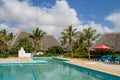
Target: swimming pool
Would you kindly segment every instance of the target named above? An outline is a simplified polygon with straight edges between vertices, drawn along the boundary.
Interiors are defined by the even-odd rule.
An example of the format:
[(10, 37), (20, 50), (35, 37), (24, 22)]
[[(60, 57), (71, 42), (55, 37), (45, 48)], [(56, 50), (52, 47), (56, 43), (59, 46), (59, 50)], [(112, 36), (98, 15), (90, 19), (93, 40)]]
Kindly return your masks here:
[(115, 76), (99, 72), (89, 69), (66, 63), (66, 61), (56, 58), (49, 58), (51, 57), (47, 58), (48, 57), (44, 58), (33, 58), (33, 60), (46, 60), (47, 62), (47, 64), (33, 64), (29, 65), (25, 64), (20, 64), (16, 66), (11, 64), (10, 66), (7, 66), (7, 63), (6, 66), (0, 65), (0, 80), (120, 80), (120, 77)]

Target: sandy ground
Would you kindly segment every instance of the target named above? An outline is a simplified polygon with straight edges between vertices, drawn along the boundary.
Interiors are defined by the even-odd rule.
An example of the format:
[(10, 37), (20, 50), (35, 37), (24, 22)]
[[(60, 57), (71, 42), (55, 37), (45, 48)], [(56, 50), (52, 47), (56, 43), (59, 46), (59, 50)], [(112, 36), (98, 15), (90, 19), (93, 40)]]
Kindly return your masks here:
[[(69, 61), (67, 62), (69, 63), (81, 66), (93, 69), (99, 71), (100, 71), (111, 74), (115, 75), (120, 76), (120, 62), (119, 64), (105, 63), (92, 60), (88, 61), (90, 60), (81, 59), (69, 58), (61, 58)], [(0, 58), (0, 63), (4, 63), (8, 62), (6, 63), (11, 62), (37, 62), (35, 61), (30, 58)], [(40, 60), (41, 62), (43, 61), (41, 60)]]

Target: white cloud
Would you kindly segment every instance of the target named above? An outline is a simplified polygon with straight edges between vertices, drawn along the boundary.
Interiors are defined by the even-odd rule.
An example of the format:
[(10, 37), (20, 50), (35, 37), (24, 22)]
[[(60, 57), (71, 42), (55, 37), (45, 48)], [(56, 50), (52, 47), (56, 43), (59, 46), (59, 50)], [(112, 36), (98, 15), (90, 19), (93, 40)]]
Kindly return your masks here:
[(92, 27), (92, 28), (97, 30), (98, 33), (105, 33), (114, 32), (109, 28), (108, 27), (101, 25), (103, 24), (98, 24), (93, 21), (89, 21), (88, 23), (84, 25), (80, 25), (79, 27), (82, 31), (83, 28)]
[(113, 13), (107, 16), (105, 19), (113, 23), (115, 26), (114, 30), (116, 31), (120, 31), (120, 12), (117, 12)]
[(4, 5), (0, 6), (0, 19), (3, 20), (7, 21), (8, 22), (15, 21), (19, 24), (18, 27), (21, 27), (26, 29), (29, 28), (34, 29), (32, 28), (36, 27), (36, 25), (38, 26), (47, 32), (52, 34), (53, 33), (57, 30), (60, 30), (57, 32), (59, 32), (65, 27), (67, 26), (65, 25), (72, 25), (70, 24), (77, 25), (78, 25), (82, 22), (77, 18), (77, 14), (75, 10), (69, 7), (68, 3), (65, 1), (56, 1), (56, 4), (50, 8), (43, 7), (43, 8), (38, 7), (34, 6), (31, 6), (29, 2), (28, 1), (24, 1), (20, 2), (16, 0), (2, 0), (3, 4)]
[(15, 34), (16, 33), (20, 30), (19, 28), (11, 27), (8, 26), (4, 24), (0, 24), (0, 30), (5, 29), (10, 32), (13, 32), (13, 30)]
[[(5, 25), (6, 27), (4, 27), (12, 31), (17, 31), (22, 28), (23, 29), (32, 29), (36, 27), (40, 27), (43, 30), (49, 34), (56, 36), (54, 37), (59, 37), (60, 32), (67, 27), (67, 26), (72, 24), (74, 29), (75, 28), (76, 28), (80, 30), (89, 25), (96, 29), (100, 32), (107, 31), (107, 32), (112, 31), (109, 28), (104, 26), (100, 24), (96, 24), (95, 22), (89, 22), (89, 23), (84, 25), (82, 24), (82, 20), (78, 19), (77, 14), (77, 13), (74, 9), (70, 7), (66, 0), (60, 1), (56, 1), (56, 4), (54, 5), (50, 8), (44, 7), (32, 6), (30, 0), (26, 0), (21, 2), (17, 0), (1, 0), (3, 4), (1, 5), (0, 6), (0, 20), (2, 20), (6, 21), (6, 24), (8, 24), (12, 22), (15, 22), (19, 24), (14, 28), (8, 27), (10, 25)], [(16, 29), (17, 28), (19, 29)]]

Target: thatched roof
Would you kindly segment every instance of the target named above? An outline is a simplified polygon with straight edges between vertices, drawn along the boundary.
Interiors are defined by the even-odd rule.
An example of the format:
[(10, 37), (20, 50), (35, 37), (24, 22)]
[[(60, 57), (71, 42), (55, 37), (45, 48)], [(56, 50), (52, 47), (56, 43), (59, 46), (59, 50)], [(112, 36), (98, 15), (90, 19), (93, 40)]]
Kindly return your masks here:
[[(20, 39), (25, 38), (27, 38), (30, 42), (34, 43), (32, 37), (31, 38), (32, 34), (24, 31), (19, 31), (12, 40), (11, 42), (11, 46), (16, 45), (19, 43)], [(56, 46), (60, 46), (59, 42), (52, 36), (50, 35), (45, 35), (41, 40), (41, 44), (42, 42), (46, 50), (48, 50), (49, 47)]]
[(105, 45), (111, 47), (114, 51), (119, 52), (120, 50), (120, 33), (108, 33), (104, 34), (92, 45), (90, 49), (93, 50), (94, 50), (95, 47), (101, 45)]
[(33, 34), (23, 31), (19, 31), (14, 37), (11, 41), (10, 45), (13, 46), (14, 45), (18, 45), (20, 40), (20, 39), (25, 38), (27, 38), (30, 42), (34, 40), (33, 39), (29, 37)]
[(47, 50), (49, 47), (56, 46), (60, 46), (59, 42), (52, 36), (50, 35), (45, 35), (42, 39), (41, 41), (44, 45)]

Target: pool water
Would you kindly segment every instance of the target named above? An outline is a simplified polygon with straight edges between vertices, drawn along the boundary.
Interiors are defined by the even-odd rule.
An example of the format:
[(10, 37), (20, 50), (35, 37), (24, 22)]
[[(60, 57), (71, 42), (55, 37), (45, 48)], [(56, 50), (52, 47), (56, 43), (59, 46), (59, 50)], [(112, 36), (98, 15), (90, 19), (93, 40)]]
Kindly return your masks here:
[[(65, 65), (65, 63), (63, 64), (61, 60), (57, 59), (53, 59), (49, 58), (51, 59), (45, 59), (49, 62), (46, 64), (36, 64), (38, 65), (34, 64), (28, 65), (23, 64), (17, 65), (4, 66), (0, 66), (0, 80), (106, 80), (104, 79), (99, 76), (94, 76), (92, 73), (92, 75), (87, 73), (87, 72), (82, 71), (69, 65)], [(108, 80), (113, 80), (111, 79), (105, 79)]]

